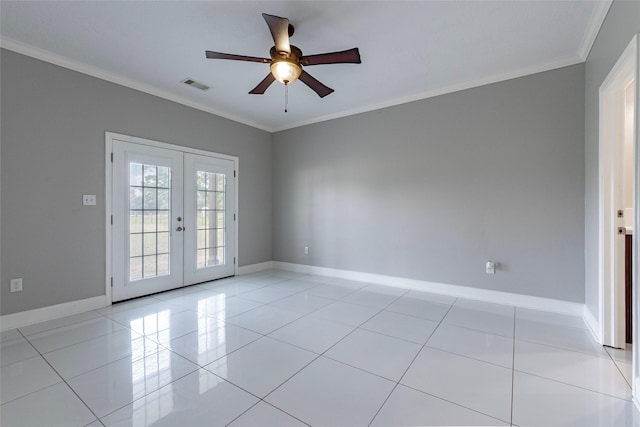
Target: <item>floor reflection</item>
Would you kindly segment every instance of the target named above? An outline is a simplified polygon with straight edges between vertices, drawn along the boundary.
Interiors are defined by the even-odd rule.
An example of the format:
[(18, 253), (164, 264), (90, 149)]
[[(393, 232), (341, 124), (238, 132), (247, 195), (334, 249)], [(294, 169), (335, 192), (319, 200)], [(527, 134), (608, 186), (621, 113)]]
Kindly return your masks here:
[(160, 350), (156, 343), (134, 334), (134, 330), (142, 331), (145, 335), (162, 333), (170, 334), (170, 323), (171, 309), (158, 312), (130, 321), (132, 332), (131, 338), (132, 356), (131, 378), (132, 396), (145, 396), (151, 391), (156, 390), (163, 384), (169, 384), (159, 390), (159, 398), (155, 400), (141, 399), (133, 402), (133, 410), (136, 415), (135, 419), (143, 419), (145, 425), (150, 425), (173, 411), (174, 406), (173, 397), (173, 382), (171, 367), (172, 352), (168, 350)]
[[(209, 329), (199, 328), (199, 331), (207, 331), (198, 335), (198, 365), (203, 366), (212, 360), (221, 357), (227, 353), (226, 348), (226, 332), (225, 323), (220, 321), (215, 329)], [(221, 316), (226, 319), (225, 311), (226, 303), (226, 294), (219, 294), (199, 301), (198, 306), (198, 313), (202, 322), (206, 322), (215, 315)], [(206, 388), (203, 392), (209, 388)]]

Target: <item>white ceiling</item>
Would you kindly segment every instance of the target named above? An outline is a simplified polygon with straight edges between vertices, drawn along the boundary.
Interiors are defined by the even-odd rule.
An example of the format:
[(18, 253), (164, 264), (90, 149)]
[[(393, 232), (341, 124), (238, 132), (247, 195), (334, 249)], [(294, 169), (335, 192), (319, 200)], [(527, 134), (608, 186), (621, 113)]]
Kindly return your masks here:
[[(197, 2), (185, 1), (71, 1), (4, 1), (0, 2), (0, 31), (3, 47), (173, 100), (269, 131), (275, 131), (489, 83), (584, 61), (612, 0), (514, 1), (294, 1), (278, 2), (256, 1)], [(262, 16), (263, 12), (288, 18), (297, 30), (290, 41), (308, 55), (360, 47), (362, 64), (318, 65), (304, 69), (336, 91), (322, 100), (301, 82), (292, 83), (289, 93), (289, 113), (284, 113), (284, 86), (276, 82), (262, 95), (247, 94), (270, 72), (267, 64), (204, 59), (205, 50), (265, 57), (273, 43)], [(210, 90), (203, 92), (180, 83), (188, 77), (210, 85)]]

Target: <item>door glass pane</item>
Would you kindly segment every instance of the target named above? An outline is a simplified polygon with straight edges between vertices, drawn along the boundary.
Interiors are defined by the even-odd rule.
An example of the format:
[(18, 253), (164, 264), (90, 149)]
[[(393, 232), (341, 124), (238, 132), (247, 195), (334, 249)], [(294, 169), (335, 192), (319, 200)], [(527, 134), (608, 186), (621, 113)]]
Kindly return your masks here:
[(130, 163), (129, 169), (129, 272), (131, 281), (154, 277), (162, 276), (170, 274), (170, 237), (169, 228), (171, 180), (171, 168), (161, 166), (138, 163)]
[(167, 211), (158, 211), (157, 220), (157, 231), (160, 232), (168, 232), (169, 230), (169, 212)]
[(129, 262), (130, 266), (130, 279), (131, 281), (141, 279), (142, 277), (142, 257), (131, 257)]
[(168, 254), (169, 252), (169, 233), (167, 232), (161, 232), (157, 233), (157, 253), (160, 254)]
[(196, 262), (197, 269), (205, 268), (225, 264), (224, 254), (225, 250), (224, 239), (225, 227), (224, 220), (225, 198), (225, 174), (202, 171), (196, 171), (196, 222), (197, 226), (196, 249), (197, 253)]
[(142, 234), (140, 233), (131, 233), (130, 236), (130, 257), (137, 257), (142, 256)]

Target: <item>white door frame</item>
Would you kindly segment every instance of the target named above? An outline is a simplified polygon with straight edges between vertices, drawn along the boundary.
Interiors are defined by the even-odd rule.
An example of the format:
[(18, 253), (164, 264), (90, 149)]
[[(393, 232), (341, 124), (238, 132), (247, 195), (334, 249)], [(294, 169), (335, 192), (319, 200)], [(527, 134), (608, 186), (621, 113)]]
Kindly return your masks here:
[(616, 253), (615, 234), (618, 225), (615, 210), (621, 206), (619, 200), (620, 194), (613, 190), (616, 177), (616, 161), (618, 136), (625, 108), (620, 108), (620, 94), (631, 79), (635, 79), (635, 89), (634, 110), (635, 120), (633, 136), (634, 152), (634, 212), (633, 225), (634, 229), (633, 250), (632, 298), (633, 350), (633, 396), (640, 392), (637, 378), (639, 355), (638, 310), (640, 306), (640, 298), (638, 294), (638, 236), (640, 221), (640, 198), (637, 193), (640, 188), (640, 150), (638, 126), (640, 121), (639, 101), (640, 83), (638, 78), (640, 54), (638, 41), (639, 36), (635, 35), (600, 87), (599, 118), (599, 263), (599, 315), (601, 344), (617, 347), (623, 347), (625, 343), (624, 292), (614, 286), (616, 275), (616, 263), (620, 262), (617, 258), (624, 257), (624, 253)]
[(613, 285), (620, 282), (620, 262), (623, 257), (618, 244), (620, 239), (615, 233), (620, 221), (614, 212), (622, 206), (621, 195), (615, 184), (619, 182), (621, 141), (624, 121), (624, 88), (636, 75), (637, 38), (635, 36), (600, 87), (600, 115), (599, 169), (600, 173), (599, 206), (599, 237), (600, 241), (599, 256), (600, 305), (601, 337), (603, 344), (615, 347), (624, 347), (624, 291)]
[[(238, 183), (239, 173), (239, 159), (238, 157), (172, 144), (137, 137), (111, 132), (105, 132), (105, 235), (106, 239), (105, 288), (106, 300), (108, 304), (112, 304), (112, 270), (113, 266), (112, 253), (112, 215), (113, 209), (112, 164), (113, 141), (116, 140), (148, 146), (173, 150), (193, 154), (219, 158), (232, 161), (234, 162), (234, 169), (236, 173), (234, 178), (236, 195), (233, 209), (237, 216), (237, 220), (234, 229), (234, 238), (235, 242), (234, 255), (235, 259), (239, 261), (238, 254), (238, 233), (240, 216), (238, 211), (239, 189)], [(234, 263), (234, 275), (238, 275), (238, 268), (239, 262)]]

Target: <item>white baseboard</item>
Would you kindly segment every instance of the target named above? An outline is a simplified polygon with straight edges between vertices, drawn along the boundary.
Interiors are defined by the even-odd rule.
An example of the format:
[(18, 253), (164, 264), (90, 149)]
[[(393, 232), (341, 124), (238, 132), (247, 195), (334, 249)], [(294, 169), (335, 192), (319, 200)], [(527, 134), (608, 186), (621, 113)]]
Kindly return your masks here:
[(238, 275), (242, 275), (249, 274), (257, 272), (264, 270), (273, 268), (273, 263), (272, 261), (268, 261), (266, 262), (248, 265), (246, 266), (242, 266), (238, 268)]
[[(579, 316), (583, 318), (587, 326), (598, 342), (598, 324), (583, 304), (546, 298), (490, 290), (389, 276), (354, 271), (272, 261), (238, 267), (238, 275), (249, 274), (272, 268), (302, 273), (319, 275), (407, 289), (428, 292), (457, 297), (558, 313)], [(105, 307), (109, 304), (104, 295), (83, 300), (75, 301), (23, 312), (0, 316), (0, 331), (11, 329)]]
[[(74, 301), (27, 311), (0, 316), (0, 331), (3, 331), (59, 318), (109, 306), (110, 304), (105, 295), (86, 299)], [(272, 268), (272, 261), (238, 267), (238, 274), (248, 274)]]
[(367, 273), (297, 264), (274, 261), (271, 268), (345, 279), (421, 291), (463, 298), (533, 309), (583, 317), (585, 304), (533, 296), (454, 285), (403, 278)]
[(0, 316), (0, 331), (3, 331), (59, 318), (88, 311), (105, 307), (108, 305), (105, 295), (74, 301), (22, 312)]
[(592, 336), (596, 342), (602, 344), (601, 330), (599, 321), (593, 316), (592, 312), (588, 309), (586, 305), (584, 305), (583, 320)]

